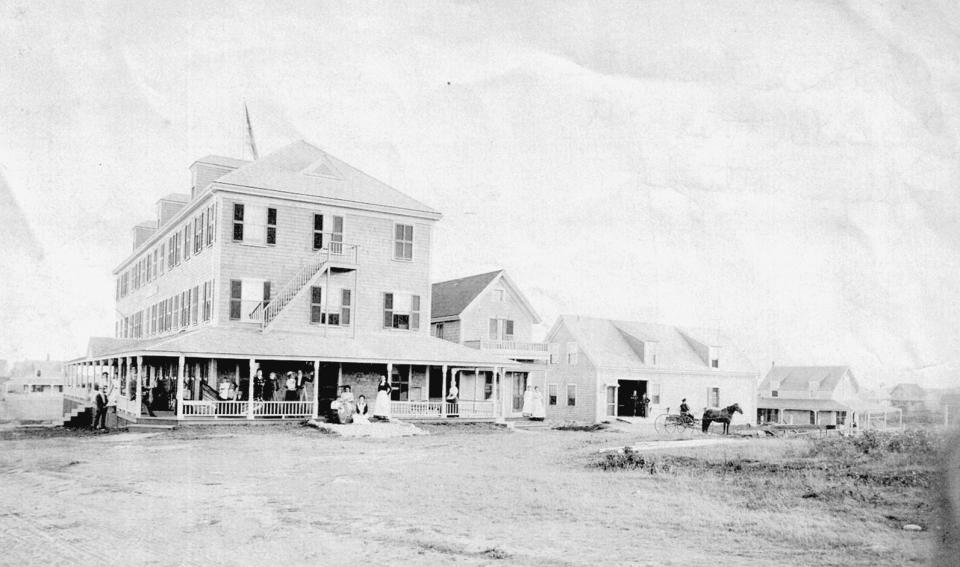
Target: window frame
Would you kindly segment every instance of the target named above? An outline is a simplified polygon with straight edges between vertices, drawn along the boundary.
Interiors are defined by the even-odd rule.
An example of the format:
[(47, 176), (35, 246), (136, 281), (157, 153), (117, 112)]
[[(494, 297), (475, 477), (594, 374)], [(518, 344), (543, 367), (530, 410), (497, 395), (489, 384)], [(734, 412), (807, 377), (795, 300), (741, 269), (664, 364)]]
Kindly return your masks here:
[(551, 383), (547, 385), (547, 402), (548, 407), (558, 407), (559, 391), (559, 383)]
[[(414, 225), (401, 223), (394, 223), (394, 248), (393, 259), (399, 261), (414, 261), (414, 256), (413, 248), (414, 244)], [(407, 229), (409, 229), (409, 240), (407, 237)], [(407, 257), (408, 252), (406, 247), (409, 247), (409, 256)]]
[(266, 219), (264, 241), (267, 246), (275, 246), (277, 242), (277, 221), (278, 211), (276, 207), (266, 207)]
[[(577, 384), (567, 384), (566, 392), (566, 396), (567, 400), (566, 407), (576, 407), (577, 403)], [(570, 395), (572, 390), (572, 396)]]
[(233, 242), (244, 242), (244, 222), (245, 208), (243, 203), (233, 203)]
[(230, 279), (230, 296), (229, 321), (242, 321), (242, 280), (238, 280)]

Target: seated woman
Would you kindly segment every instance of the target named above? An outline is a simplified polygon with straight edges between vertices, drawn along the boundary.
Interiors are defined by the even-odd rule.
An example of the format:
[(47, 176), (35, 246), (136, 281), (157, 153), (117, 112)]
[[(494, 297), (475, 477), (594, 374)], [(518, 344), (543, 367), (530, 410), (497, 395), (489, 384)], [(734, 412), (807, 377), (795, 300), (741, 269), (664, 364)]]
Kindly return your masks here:
[(342, 389), (340, 397), (337, 401), (339, 402), (339, 406), (337, 409), (339, 422), (343, 424), (350, 423), (353, 421), (353, 417), (356, 411), (356, 406), (350, 385), (344, 385)]
[(361, 394), (358, 398), (356, 404), (356, 412), (353, 416), (354, 423), (358, 423), (369, 424), (370, 422), (368, 417), (369, 409), (364, 395)]

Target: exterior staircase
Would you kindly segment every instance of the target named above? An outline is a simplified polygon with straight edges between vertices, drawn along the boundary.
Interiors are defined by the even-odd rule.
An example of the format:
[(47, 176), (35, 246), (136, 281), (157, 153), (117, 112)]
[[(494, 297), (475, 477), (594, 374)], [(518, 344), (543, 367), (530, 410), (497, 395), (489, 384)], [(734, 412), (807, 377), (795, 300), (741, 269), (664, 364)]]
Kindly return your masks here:
[(272, 297), (257, 304), (249, 316), (253, 319), (261, 322), (261, 331), (267, 331), (276, 318), (308, 285), (312, 281), (326, 270), (331, 269), (331, 261), (342, 260), (347, 250), (352, 250), (353, 262), (356, 262), (356, 247), (334, 242), (329, 247), (322, 249), (292, 277), (284, 283)]
[(73, 399), (64, 398), (64, 405), (61, 426), (71, 428), (87, 427), (91, 425), (93, 421), (93, 404), (89, 402), (80, 402)]

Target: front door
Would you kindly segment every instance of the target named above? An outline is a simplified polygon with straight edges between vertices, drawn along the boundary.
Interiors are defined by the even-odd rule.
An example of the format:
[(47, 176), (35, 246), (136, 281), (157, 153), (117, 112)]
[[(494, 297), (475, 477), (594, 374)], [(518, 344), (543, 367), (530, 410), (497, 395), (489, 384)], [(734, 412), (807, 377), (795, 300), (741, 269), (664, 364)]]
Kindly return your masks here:
[(523, 401), (524, 395), (527, 385), (527, 373), (510, 373), (512, 376), (512, 386), (513, 390), (512, 401), (512, 409), (514, 413), (520, 413), (523, 408)]
[(611, 386), (606, 387), (606, 415), (608, 416), (615, 417), (617, 413), (617, 387)]

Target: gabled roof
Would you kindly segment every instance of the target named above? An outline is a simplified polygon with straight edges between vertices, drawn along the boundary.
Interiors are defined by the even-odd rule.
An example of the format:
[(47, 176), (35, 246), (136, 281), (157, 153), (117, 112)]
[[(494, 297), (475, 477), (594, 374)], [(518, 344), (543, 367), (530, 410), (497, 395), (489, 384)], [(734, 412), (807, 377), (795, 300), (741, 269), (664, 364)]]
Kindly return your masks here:
[(214, 182), (221, 185), (263, 189), (286, 193), (301, 194), (341, 202), (343, 206), (358, 205), (374, 205), (400, 210), (406, 213), (433, 219), (441, 217), (438, 212), (316, 147), (301, 140), (254, 161), (246, 164), (218, 179)]
[[(759, 391), (769, 391), (772, 379), (777, 381), (779, 390), (790, 391), (808, 391), (810, 382), (818, 382), (817, 390), (821, 392), (832, 392), (840, 382), (843, 376), (850, 371), (849, 366), (774, 366), (762, 381), (759, 387)], [(850, 372), (850, 376), (855, 388), (859, 389), (857, 382)]]
[(528, 313), (535, 325), (541, 321), (540, 317), (524, 295), (508, 276), (503, 269), (495, 271), (432, 284), (431, 297), (432, 297), (431, 312), (431, 320), (447, 319), (460, 316), (499, 276), (512, 292), (520, 304)]
[[(724, 372), (756, 372), (749, 361), (723, 332), (702, 330), (696, 333), (669, 325), (588, 317), (573, 315), (561, 315), (546, 338), (549, 343), (561, 327), (566, 327), (576, 339), (580, 348), (595, 365), (602, 368), (647, 370), (653, 368), (672, 370), (701, 371), (713, 370), (691, 343), (689, 337), (695, 334), (699, 337), (709, 337), (705, 344), (721, 347), (721, 365), (718, 370)], [(644, 362), (638, 349), (642, 342), (657, 342), (657, 366)]]
[(890, 399), (897, 401), (921, 401), (925, 399), (925, 390), (917, 384), (913, 383), (900, 383), (893, 387), (890, 392)]
[(118, 339), (112, 347), (85, 358), (134, 355), (141, 354), (232, 357), (241, 358), (259, 357), (330, 360), (347, 362), (415, 364), (460, 365), (469, 367), (500, 366), (516, 366), (514, 362), (498, 355), (470, 348), (421, 333), (385, 333), (354, 338), (342, 337), (320, 337), (315, 333), (275, 331), (265, 333), (252, 329), (221, 327), (203, 327), (198, 329), (167, 336), (144, 340)]
[(188, 194), (178, 193), (170, 193), (158, 199), (161, 201), (169, 201), (181, 203), (188, 203), (192, 197)]

